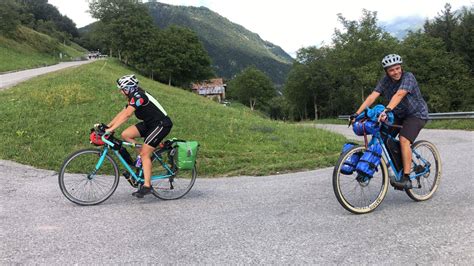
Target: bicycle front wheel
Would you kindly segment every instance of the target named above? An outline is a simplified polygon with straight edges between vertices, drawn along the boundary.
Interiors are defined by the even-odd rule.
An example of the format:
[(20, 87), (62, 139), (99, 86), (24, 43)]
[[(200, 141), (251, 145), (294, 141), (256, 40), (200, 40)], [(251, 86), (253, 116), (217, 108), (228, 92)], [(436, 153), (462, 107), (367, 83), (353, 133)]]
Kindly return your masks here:
[(119, 182), (119, 170), (117, 165), (113, 158), (107, 155), (98, 170), (96, 167), (102, 154), (102, 150), (90, 149), (78, 151), (70, 155), (64, 162), (59, 173), (59, 185), (62, 192), (67, 199), (79, 205), (95, 205), (101, 203), (109, 198), (113, 194), (117, 187)]
[(366, 149), (362, 146), (355, 146), (347, 151), (347, 152), (341, 155), (333, 171), (333, 189), (338, 202), (347, 210), (355, 214), (365, 214), (373, 211), (378, 207), (385, 197), (387, 192), (389, 183), (388, 176), (388, 172), (385, 160), (382, 158), (381, 162), (378, 169), (371, 178), (364, 177), (358, 174), (355, 170), (350, 174), (341, 172), (344, 162), (354, 154), (362, 155)]
[[(151, 181), (153, 188), (153, 195), (163, 200), (173, 200), (181, 198), (189, 192), (193, 186), (197, 177), (197, 169), (195, 164), (192, 169), (188, 170), (183, 170), (177, 169), (174, 175), (168, 178), (160, 179), (152, 179)], [(163, 159), (164, 161), (168, 161), (168, 166), (172, 169), (176, 169), (176, 158), (167, 154), (168, 157)], [(155, 169), (158, 168), (163, 169), (159, 162), (156, 160), (153, 161), (154, 165), (152, 171), (155, 172)]]
[(412, 159), (415, 173), (417, 172), (421, 173), (426, 172), (425, 174), (417, 178), (417, 181), (420, 186), (419, 187), (415, 186), (411, 189), (405, 190), (408, 196), (415, 201), (424, 201), (430, 199), (438, 188), (441, 180), (441, 161), (439, 153), (435, 145), (427, 141), (422, 140), (415, 142), (412, 146)]

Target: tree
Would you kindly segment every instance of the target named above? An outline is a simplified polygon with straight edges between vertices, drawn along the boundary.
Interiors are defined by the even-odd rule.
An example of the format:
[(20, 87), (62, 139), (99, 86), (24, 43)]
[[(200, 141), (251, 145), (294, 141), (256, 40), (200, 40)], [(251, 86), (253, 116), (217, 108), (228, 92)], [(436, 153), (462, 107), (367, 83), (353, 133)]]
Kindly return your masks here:
[(171, 26), (155, 34), (148, 55), (149, 65), (148, 69), (157, 73), (159, 79), (166, 82), (171, 85), (172, 83), (176, 85), (185, 86), (189, 84), (189, 82), (201, 80), (209, 78), (213, 75), (210, 58), (196, 34), (191, 30), (187, 28), (176, 26)]
[(0, 35), (4, 35), (7, 36), (13, 34), (16, 30), (20, 22), (18, 10), (18, 6), (14, 0), (3, 0), (1, 1), (0, 2)]
[(267, 112), (270, 117), (271, 118), (277, 120), (289, 120), (291, 116), (291, 110), (290, 103), (288, 102), (286, 97), (280, 96), (275, 96), (269, 100), (268, 105)]
[[(39, 31), (45, 29), (44, 23), (51, 23), (54, 27), (47, 26), (48, 31), (44, 32), (51, 35), (68, 36), (68, 40), (79, 36), (78, 31), (75, 24), (71, 19), (66, 16), (61, 15), (61, 14), (57, 8), (47, 2), (47, 0), (16, 0), (21, 6), (22, 13), (24, 14), (22, 17), (24, 24), (29, 24), (33, 22), (31, 26), (35, 29)], [(33, 21), (29, 21), (32, 16)]]
[(296, 109), (301, 118), (307, 119), (307, 109), (313, 110), (314, 115), (309, 115), (316, 119), (320, 116), (332, 116), (344, 113), (351, 113), (365, 98), (373, 89), (381, 75), (380, 60), (385, 54), (397, 52), (398, 41), (377, 25), (376, 13), (364, 10), (361, 19), (357, 21), (349, 21), (340, 14), (338, 16), (340, 22), (343, 26), (343, 30), (336, 30), (331, 46), (318, 48), (312, 47), (300, 49), (297, 58), (298, 62), (293, 65), (294, 70), (290, 72), (285, 88), (285, 94)]
[(473, 8), (463, 8), (459, 17), (459, 26), (453, 31), (454, 45), (455, 51), (462, 56), (467, 64), (469, 65), (470, 71), (472, 74), (474, 71), (474, 17)]
[(467, 97), (474, 86), (473, 80), (469, 73), (468, 68), (463, 62), (462, 58), (455, 54), (447, 52), (444, 43), (441, 39), (432, 37), (419, 31), (408, 35), (402, 44), (402, 48), (406, 56), (404, 60), (405, 61), (404, 68), (409, 71), (413, 72), (417, 78), (422, 94), (427, 101), (430, 112), (467, 111), (466, 107), (472, 105), (473, 97)]
[(298, 116), (298, 120), (303, 120), (308, 118), (308, 106), (310, 102), (309, 92), (310, 74), (309, 67), (304, 64), (299, 62), (295, 62), (288, 76), (287, 81), (284, 88), (284, 94), (287, 99)]
[(229, 83), (229, 89), (231, 96), (239, 101), (244, 104), (248, 104), (252, 111), (256, 108), (257, 104), (263, 108), (268, 102), (276, 93), (271, 80), (267, 75), (253, 66), (252, 66), (245, 69), (232, 80)]
[(139, 63), (145, 55), (143, 48), (147, 43), (149, 38), (152, 34), (154, 27), (152, 19), (146, 7), (140, 1), (134, 0), (92, 0), (89, 5), (91, 15), (101, 21), (99, 30), (102, 34), (102, 41), (108, 46), (111, 57), (114, 52), (121, 61), (131, 65)]
[[(343, 77), (338, 77), (340, 84), (361, 92), (360, 97), (361, 101), (371, 92), (380, 75), (380, 61), (383, 56), (389, 53), (397, 52), (397, 40), (377, 25), (377, 13), (366, 10), (363, 10), (362, 18), (358, 21), (349, 21), (339, 14), (339, 20), (344, 27), (344, 31), (336, 30), (333, 40), (335, 47), (330, 55), (335, 62), (334, 66), (340, 68), (336, 71)], [(352, 106), (354, 109), (360, 102), (353, 101), (346, 106)]]
[(454, 51), (454, 44), (453, 35), (458, 23), (454, 13), (451, 10), (451, 5), (448, 3), (446, 3), (443, 11), (431, 22), (428, 20), (425, 22), (424, 29), (427, 34), (433, 37), (436, 37), (442, 39), (446, 46), (446, 49), (450, 52)]

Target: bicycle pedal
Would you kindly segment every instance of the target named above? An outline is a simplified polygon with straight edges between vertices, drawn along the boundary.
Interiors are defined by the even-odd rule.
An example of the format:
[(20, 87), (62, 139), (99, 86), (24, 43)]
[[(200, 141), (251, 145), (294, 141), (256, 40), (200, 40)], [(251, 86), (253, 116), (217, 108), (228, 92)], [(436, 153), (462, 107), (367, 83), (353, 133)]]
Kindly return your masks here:
[(403, 187), (393, 186), (394, 190), (404, 191), (403, 190), (405, 189)]
[(390, 183), (395, 190), (399, 190), (401, 191), (405, 190), (405, 183), (399, 182), (392, 180), (390, 180)]
[(425, 167), (421, 165), (416, 165), (414, 168), (414, 172), (417, 174), (419, 174), (425, 171)]

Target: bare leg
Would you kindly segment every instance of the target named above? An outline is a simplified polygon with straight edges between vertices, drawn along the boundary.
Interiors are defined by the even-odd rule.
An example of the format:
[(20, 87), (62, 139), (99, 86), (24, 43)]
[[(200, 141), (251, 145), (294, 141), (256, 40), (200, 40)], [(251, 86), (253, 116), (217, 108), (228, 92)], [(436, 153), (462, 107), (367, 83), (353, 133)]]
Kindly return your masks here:
[(412, 156), (411, 143), (409, 140), (402, 136), (399, 137), (400, 141), (402, 157), (403, 165), (403, 172), (404, 174), (408, 174), (411, 172), (412, 160)]
[(136, 126), (134, 125), (132, 125), (122, 132), (121, 136), (123, 140), (124, 140), (131, 143), (136, 143), (135, 138), (141, 137), (140, 136), (140, 134)]
[(142, 161), (142, 167), (144, 175), (144, 185), (145, 187), (149, 187), (151, 186), (151, 182), (152, 166), (151, 156), (155, 148), (149, 145), (145, 144), (144, 144), (141, 150), (140, 154)]

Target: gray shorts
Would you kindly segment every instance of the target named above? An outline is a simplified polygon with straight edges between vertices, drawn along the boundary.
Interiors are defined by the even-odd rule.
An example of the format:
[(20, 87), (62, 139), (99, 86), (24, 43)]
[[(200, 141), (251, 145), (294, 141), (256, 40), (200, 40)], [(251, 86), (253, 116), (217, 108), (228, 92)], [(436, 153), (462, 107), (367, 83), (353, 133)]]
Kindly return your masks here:
[(395, 117), (395, 121), (394, 124), (396, 125), (400, 125), (402, 126), (401, 130), (400, 128), (393, 128), (393, 127), (389, 129), (389, 134), (395, 137), (398, 133), (401, 136), (405, 137), (407, 139), (412, 143), (414, 142), (422, 128), (424, 127), (428, 120), (424, 120), (416, 117), (410, 117), (403, 119), (402, 119)]

